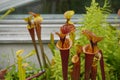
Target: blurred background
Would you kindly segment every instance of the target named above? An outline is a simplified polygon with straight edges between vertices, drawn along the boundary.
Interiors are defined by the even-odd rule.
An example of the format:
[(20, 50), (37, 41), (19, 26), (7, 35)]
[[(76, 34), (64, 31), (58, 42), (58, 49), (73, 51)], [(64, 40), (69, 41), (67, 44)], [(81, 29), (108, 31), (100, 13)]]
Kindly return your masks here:
[[(0, 14), (2, 14), (8, 9), (12, 7), (16, 8), (15, 9), (15, 11), (11, 14), (26, 14), (31, 11), (36, 12), (34, 13), (49, 14), (61, 14), (65, 12), (67, 10), (73, 10), (78, 14), (82, 14), (86, 12), (85, 7), (86, 6), (90, 6), (91, 0), (4, 0), (0, 2)], [(120, 0), (108, 0), (108, 4), (111, 11), (111, 13), (117, 13), (117, 12), (120, 7)], [(102, 7), (105, 0), (96, 0), (100, 5)]]

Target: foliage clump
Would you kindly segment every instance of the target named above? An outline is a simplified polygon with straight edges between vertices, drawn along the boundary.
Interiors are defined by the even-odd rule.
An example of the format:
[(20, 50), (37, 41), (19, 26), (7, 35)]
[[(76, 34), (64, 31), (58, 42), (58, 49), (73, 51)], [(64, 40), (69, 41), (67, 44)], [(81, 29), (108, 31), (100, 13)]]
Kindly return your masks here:
[[(104, 39), (98, 44), (99, 48), (103, 51), (105, 61), (105, 65), (106, 75), (107, 80), (111, 80), (116, 79), (118, 80), (119, 78), (120, 73), (118, 72), (120, 72), (118, 67), (120, 66), (120, 61), (119, 63), (120, 57), (119, 59), (120, 53), (119, 55), (120, 50), (120, 46), (118, 42), (118, 35), (117, 35), (119, 30), (111, 28), (111, 26), (106, 20), (106, 19), (108, 15), (109, 14), (102, 14), (105, 12), (105, 8), (103, 12), (103, 8), (106, 6), (104, 6), (101, 8), (98, 3), (95, 2), (95, 0), (92, 0), (91, 6), (90, 7), (86, 7), (87, 12), (86, 13), (84, 16), (82, 26), (79, 27), (79, 33), (80, 31), (79, 38), (77, 41), (77, 43), (84, 45), (88, 43), (88, 41), (81, 33), (81, 31), (87, 29), (95, 33), (96, 35), (104, 37)], [(108, 77), (111, 76), (110, 78)]]
[[(86, 30), (86, 29), (91, 31), (97, 35), (98, 36), (100, 36), (104, 38), (99, 44), (98, 42), (98, 46), (102, 51), (104, 56), (105, 66), (106, 80), (111, 80), (115, 79), (118, 80), (120, 79), (119, 77), (120, 73), (119, 68), (120, 64), (119, 60), (120, 60), (119, 58), (120, 54), (119, 55), (120, 49), (120, 45), (118, 43), (118, 35), (117, 35), (119, 30), (115, 29), (114, 30), (111, 26), (106, 20), (109, 14), (110, 10), (108, 9), (109, 5), (108, 0), (105, 0), (105, 2), (103, 6), (104, 7), (100, 7), (98, 3), (94, 0), (92, 0), (91, 5), (90, 7), (86, 7), (86, 14), (85, 14), (83, 19), (82, 26), (78, 27), (78, 29), (77, 29), (79, 33), (79, 35), (77, 35), (78, 39), (77, 40), (76, 39), (74, 44), (78, 44), (83, 46), (89, 43), (88, 42), (88, 41), (86, 37), (82, 34), (82, 30)], [(51, 69), (53, 71), (54, 75), (55, 76), (53, 76), (55, 80), (61, 80), (62, 78), (62, 72), (60, 71), (61, 69), (60, 61), (60, 57), (59, 52), (54, 52), (55, 55), (53, 59), (55, 62)], [(84, 79), (84, 55), (81, 55), (81, 79)], [(69, 64), (69, 68), (72, 69), (71, 66), (72, 68), (71, 60), (72, 56), (77, 52), (75, 52), (75, 48), (74, 45), (71, 49), (71, 53), (69, 59), (70, 57)], [(101, 77), (100, 66), (98, 66), (99, 70), (98, 68), (97, 80), (102, 80)], [(110, 76), (112, 77), (109, 77)], [(70, 80), (70, 77), (69, 78)]]

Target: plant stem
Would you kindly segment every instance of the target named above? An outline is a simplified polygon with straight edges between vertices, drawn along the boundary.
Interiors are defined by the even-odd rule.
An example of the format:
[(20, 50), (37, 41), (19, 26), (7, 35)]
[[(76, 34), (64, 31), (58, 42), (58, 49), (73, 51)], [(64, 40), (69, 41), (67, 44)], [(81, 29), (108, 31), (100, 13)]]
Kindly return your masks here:
[(15, 10), (14, 8), (10, 8), (5, 14), (0, 17), (0, 19), (2, 19), (6, 17), (8, 15)]
[(105, 80), (105, 73), (104, 64), (102, 51), (100, 50), (101, 57), (100, 61), (100, 65), (101, 69), (102, 80)]
[(17, 63), (13, 63), (15, 64), (12, 64), (5, 69), (8, 69), (15, 65)]
[(91, 75), (90, 73), (91, 80), (96, 80), (97, 72), (97, 66), (96, 61), (94, 65), (94, 62), (93, 62), (91, 70)]
[[(80, 80), (80, 73), (81, 67), (80, 69), (81, 64), (80, 55), (82, 52), (82, 46), (78, 45), (76, 45), (76, 49), (77, 57), (73, 56), (72, 59), (75, 61), (72, 61), (74, 65), (73, 66), (73, 71), (71, 77), (73, 78), (70, 80)], [(74, 60), (78, 59), (78, 61), (76, 61)]]
[(33, 80), (31, 79), (36, 78), (42, 75), (45, 71), (42, 71), (38, 73), (33, 75), (33, 76), (28, 77), (26, 80)]
[(70, 80), (80, 80), (80, 57), (78, 61), (79, 62), (77, 62), (73, 64), (73, 68), (72, 77), (71, 75), (72, 79)]
[(41, 26), (38, 24), (34, 24), (36, 25), (35, 29), (37, 34), (38, 39), (41, 52), (42, 56), (43, 62), (45, 69), (47, 66), (47, 64), (45, 58), (45, 54), (42, 42), (41, 37)]
[(44, 70), (42, 68), (42, 64), (40, 58), (37, 47), (35, 39), (34, 30), (34, 28), (30, 29), (28, 29), (29, 32), (32, 39), (33, 44), (37, 55), (37, 57), (41, 70)]
[(7, 73), (7, 69), (4, 69), (0, 70), (0, 80), (4, 80), (5, 78), (5, 74)]
[(89, 80), (90, 79), (90, 75), (92, 66), (93, 60), (95, 54), (85, 54), (85, 80)]
[(68, 80), (68, 75), (67, 77), (68, 71), (68, 63), (69, 53), (69, 49), (67, 50), (60, 50), (61, 54), (62, 66), (63, 78), (63, 80)]
[(51, 51), (53, 56), (55, 56), (55, 51), (54, 53), (55, 48), (54, 37), (54, 36), (51, 32), (50, 39), (50, 44), (48, 44), (48, 48), (49, 47)]
[(90, 40), (90, 44), (92, 49), (92, 53), (94, 53), (94, 42), (93, 44), (92, 40)]

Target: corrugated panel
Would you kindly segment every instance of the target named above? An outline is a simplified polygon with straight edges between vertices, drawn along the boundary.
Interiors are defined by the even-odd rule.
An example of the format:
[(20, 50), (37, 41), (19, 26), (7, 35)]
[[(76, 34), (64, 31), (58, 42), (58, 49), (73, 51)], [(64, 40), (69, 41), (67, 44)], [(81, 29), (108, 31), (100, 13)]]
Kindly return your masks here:
[[(26, 22), (22, 19), (28, 16), (27, 14), (25, 17), (25, 15), (13, 16), (16, 18), (11, 17), (13, 18), (9, 18), (12, 16), (10, 14), (9, 16), (4, 19), (5, 20), (0, 20), (0, 43), (30, 43), (31, 41), (31, 39), (26, 27), (27, 23), (26, 25)], [(44, 18), (44, 22), (43, 20), (41, 27), (42, 25), (42, 39), (44, 43), (48, 43), (50, 39), (50, 33), (54, 33), (58, 31), (60, 26), (61, 26), (65, 23), (65, 19), (64, 19), (63, 15), (47, 15), (43, 14), (45, 15), (40, 15)], [(114, 26), (119, 26), (120, 21), (120, 17), (119, 19), (118, 16), (114, 15), (112, 16), (111, 14), (110, 16), (107, 20), (108, 22)], [(81, 26), (82, 25), (78, 23), (81, 22), (82, 22), (82, 16), (80, 15), (76, 15), (74, 16), (73, 16), (72, 20), (75, 24), (76, 28), (77, 26)], [(55, 35), (55, 40), (58, 40), (58, 36)]]

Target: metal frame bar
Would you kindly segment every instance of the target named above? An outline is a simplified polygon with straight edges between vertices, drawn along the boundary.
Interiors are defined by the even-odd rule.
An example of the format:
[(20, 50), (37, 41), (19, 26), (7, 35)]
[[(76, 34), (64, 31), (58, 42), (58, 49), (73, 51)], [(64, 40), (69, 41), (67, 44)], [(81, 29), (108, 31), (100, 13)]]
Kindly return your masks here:
[(36, 0), (3, 0), (5, 1), (0, 1), (0, 12), (8, 9), (12, 7), (17, 7), (21, 5), (25, 5), (26, 4), (34, 1)]

